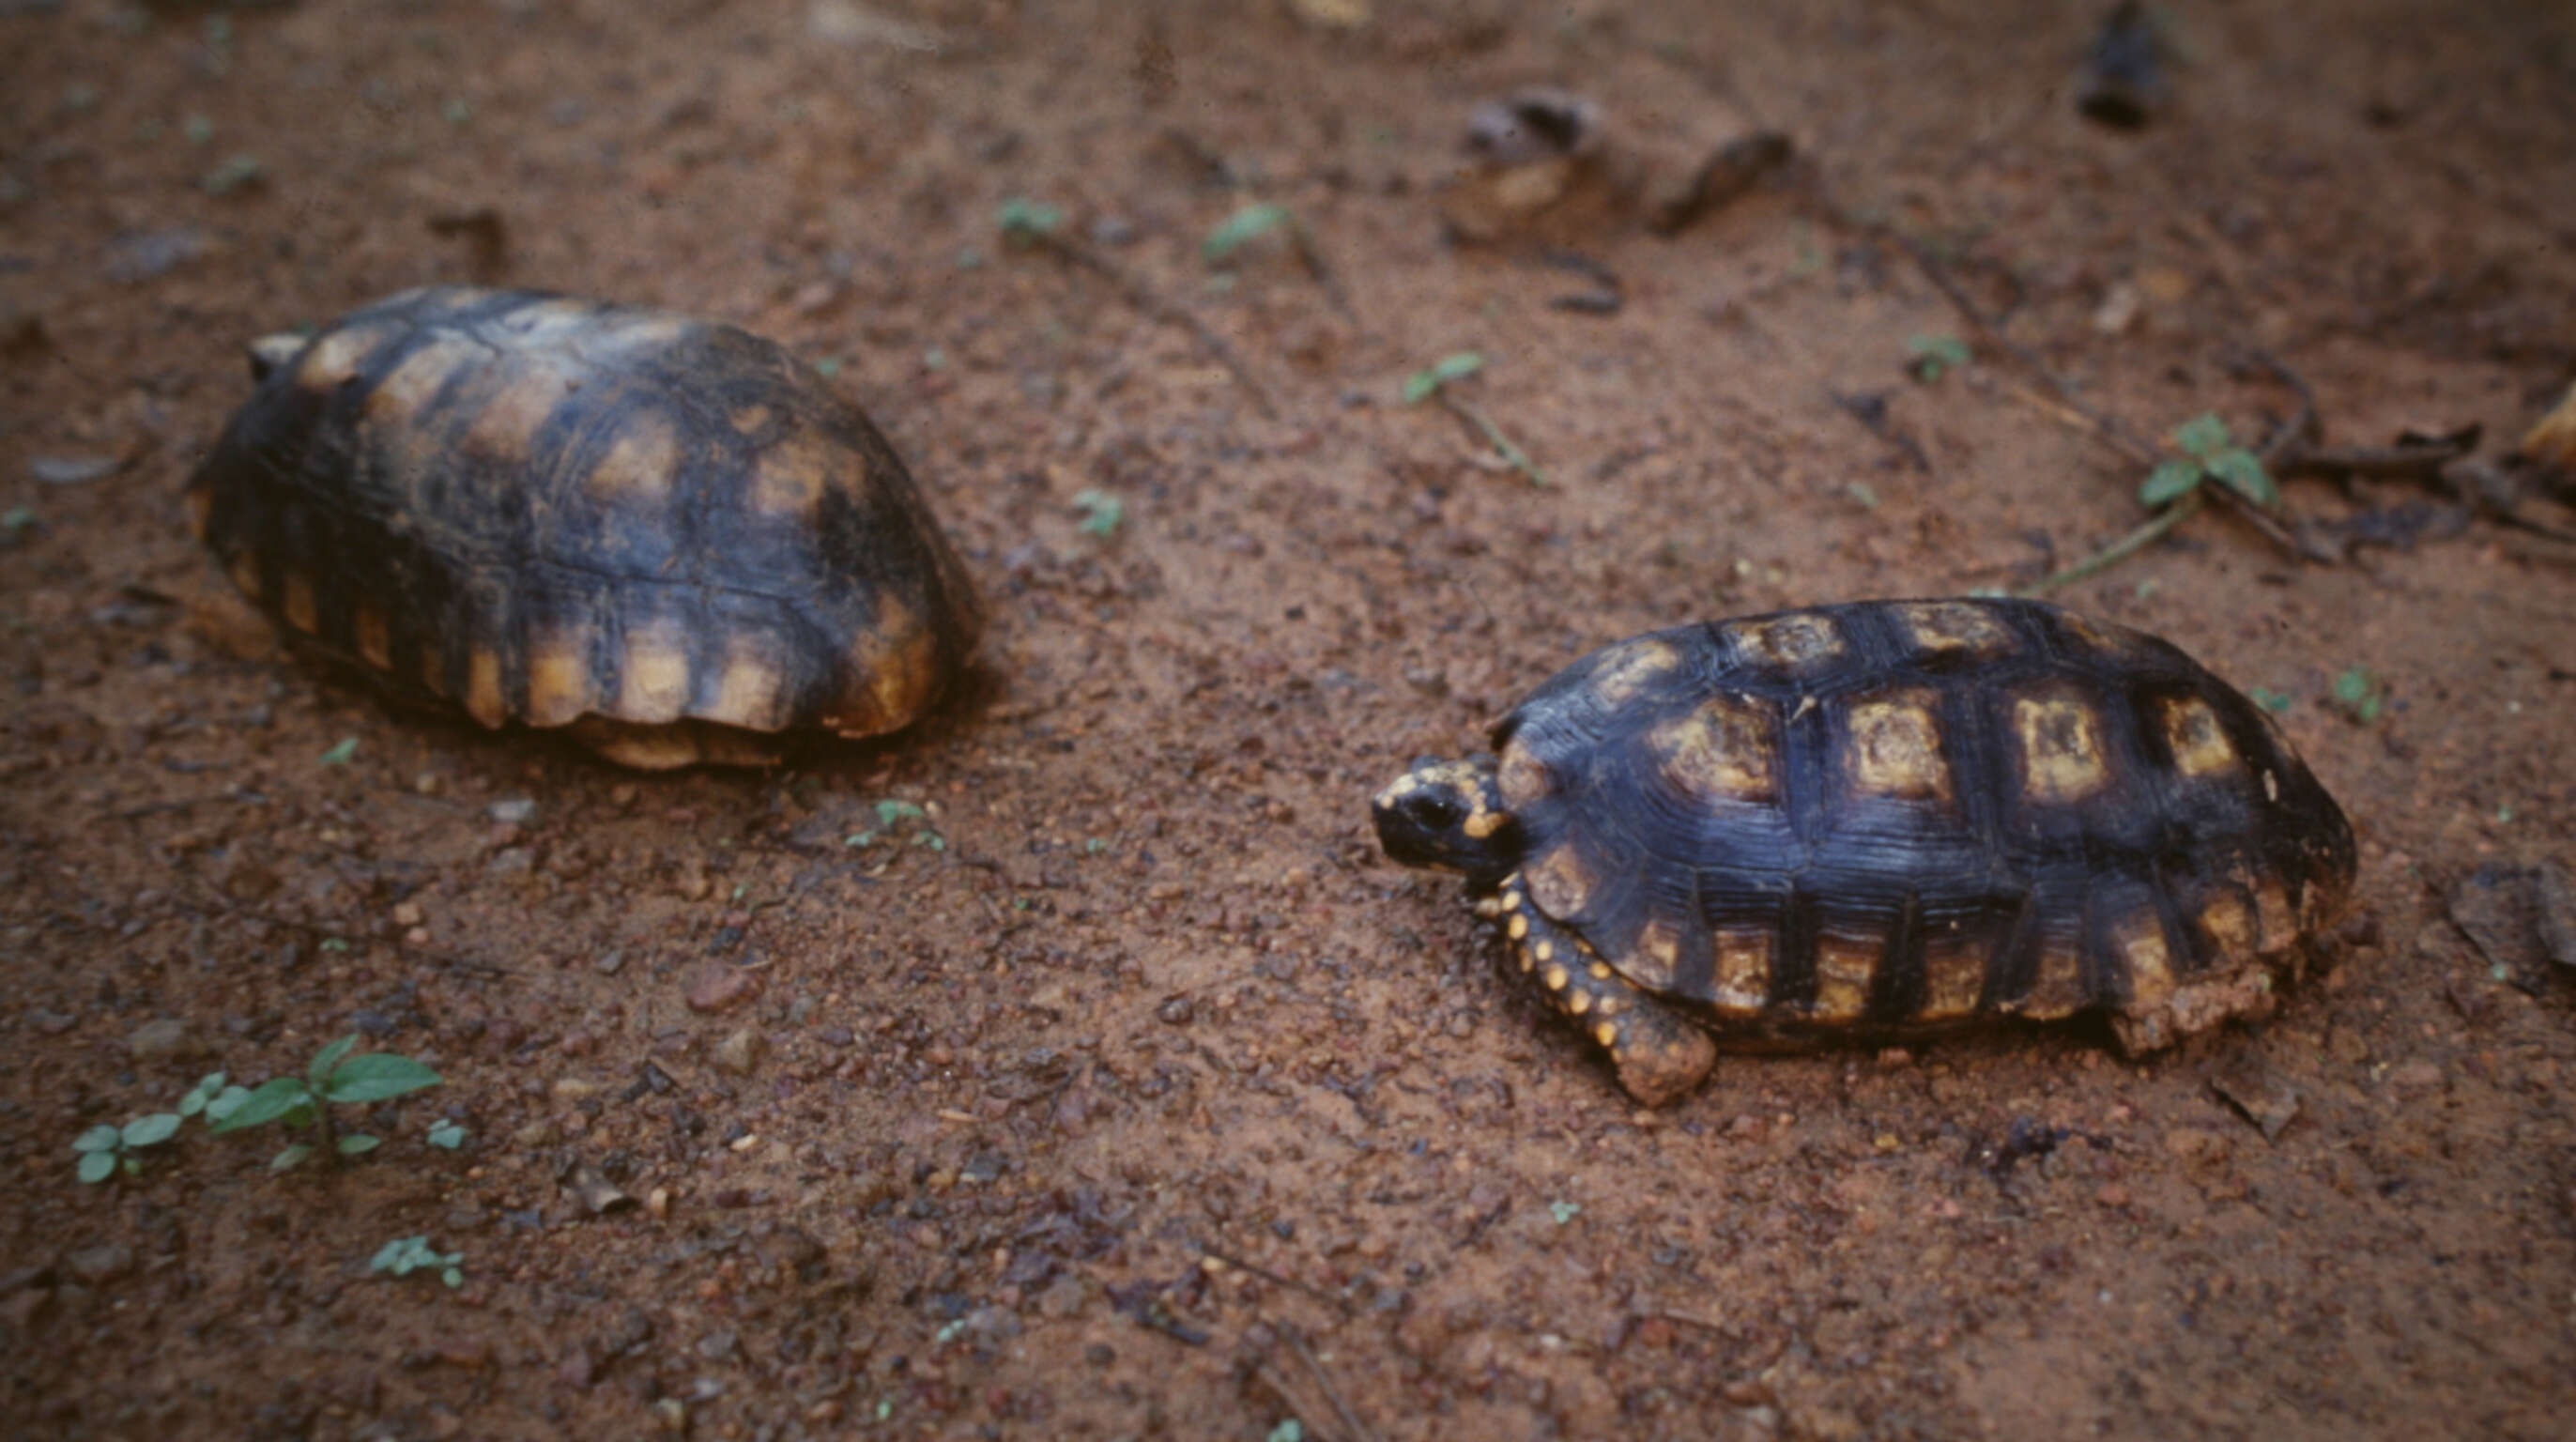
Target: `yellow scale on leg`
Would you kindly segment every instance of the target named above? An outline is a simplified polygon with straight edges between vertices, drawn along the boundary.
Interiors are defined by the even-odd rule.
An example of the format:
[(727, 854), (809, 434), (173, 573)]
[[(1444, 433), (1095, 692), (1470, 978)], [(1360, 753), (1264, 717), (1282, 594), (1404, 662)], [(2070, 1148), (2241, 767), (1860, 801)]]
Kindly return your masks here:
[(1518, 970), (1533, 980), (1548, 1002), (1610, 1056), (1625, 1089), (1647, 1106), (1664, 1105), (1697, 1087), (1715, 1063), (1715, 1046), (1708, 1034), (1661, 1001), (1625, 980), (1577, 934), (1555, 923), (1530, 904), (1522, 876), (1516, 872), (1503, 880), (1494, 901)]

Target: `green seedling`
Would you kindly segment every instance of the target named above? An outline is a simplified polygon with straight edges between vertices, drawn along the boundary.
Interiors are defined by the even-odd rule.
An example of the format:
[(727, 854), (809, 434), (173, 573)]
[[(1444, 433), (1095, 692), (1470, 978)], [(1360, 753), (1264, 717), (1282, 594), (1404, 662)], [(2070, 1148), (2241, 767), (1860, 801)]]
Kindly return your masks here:
[(291, 1144), (270, 1161), (273, 1172), (298, 1166), (318, 1151), (336, 1160), (373, 1151), (382, 1139), (363, 1133), (338, 1134), (329, 1109), (333, 1105), (357, 1105), (390, 1099), (441, 1084), (441, 1075), (416, 1060), (390, 1052), (351, 1056), (359, 1038), (355, 1032), (320, 1049), (303, 1077), (277, 1077), (250, 1091), (211, 1127), (220, 1134), (278, 1122), (292, 1129), (313, 1128), (316, 1140)]
[(430, 1127), (426, 1139), (431, 1146), (450, 1151), (460, 1148), (468, 1135), (467, 1129), (462, 1125), (451, 1120), (441, 1120)]
[(2385, 708), (2385, 691), (2366, 668), (2354, 667), (2340, 674), (2335, 681), (2333, 689), (2335, 701), (2356, 724), (2369, 725), (2377, 720)]
[(210, 195), (221, 195), (262, 184), (264, 177), (263, 165), (256, 156), (246, 153), (236, 153), (207, 172), (200, 180), (201, 188)]
[(405, 1277), (417, 1272), (434, 1271), (447, 1287), (454, 1288), (463, 1286), (462, 1253), (441, 1253), (432, 1248), (424, 1234), (390, 1241), (375, 1254), (368, 1265), (371, 1272)]
[(2249, 698), (2259, 707), (2274, 714), (2285, 714), (2292, 709), (2295, 700), (2286, 694), (2257, 686), (2248, 691)]
[(1294, 213), (1284, 206), (1274, 203), (1254, 203), (1241, 208), (1209, 232), (1202, 242), (1202, 257), (1211, 264), (1223, 263), (1248, 244), (1271, 232), (1285, 228), (1293, 230), (1297, 223)]
[(1547, 475), (1485, 413), (1452, 395), (1450, 387), (1479, 373), (1486, 364), (1484, 356), (1475, 352), (1455, 352), (1408, 376), (1402, 391), (1406, 405), (1418, 405), (1430, 399), (1481, 433), (1502, 458), (1540, 487), (1550, 485)]
[(1973, 359), (1973, 352), (1964, 340), (1950, 334), (1919, 334), (1908, 338), (1909, 370), (1918, 381), (1926, 383), (1937, 381), (1947, 371), (1964, 367)]
[(218, 1071), (208, 1074), (179, 1101), (177, 1111), (182, 1118), (201, 1116), (210, 1124), (219, 1122), (236, 1110), (250, 1095), (248, 1089), (230, 1084), (226, 1073)]
[(1114, 535), (1124, 520), (1126, 508), (1123, 500), (1111, 493), (1096, 489), (1084, 489), (1071, 498), (1073, 505), (1085, 514), (1078, 527), (1084, 533), (1105, 539)]
[[(860, 848), (874, 844), (901, 822), (921, 822), (927, 820), (927, 811), (917, 803), (896, 799), (885, 799), (873, 803), (879, 821), (877, 826), (844, 837), (845, 848)], [(946, 850), (945, 838), (926, 825), (913, 828), (910, 844), (938, 851)]]
[(1022, 197), (1015, 197), (1003, 202), (997, 213), (997, 225), (1006, 239), (1016, 241), (1030, 241), (1053, 235), (1062, 228), (1064, 217), (1060, 207)]
[(1560, 1226), (1569, 1224), (1583, 1210), (1580, 1204), (1563, 1200), (1549, 1202), (1549, 1210), (1556, 1224)]
[(327, 766), (346, 765), (355, 757), (360, 745), (359, 737), (346, 737), (327, 750), (319, 759), (319, 764)]
[(2179, 426), (2172, 434), (2173, 443), (2185, 455), (2157, 464), (2140, 488), (2140, 502), (2151, 508), (2161, 508), (2195, 492), (2205, 481), (2214, 479), (2257, 506), (2268, 509), (2279, 502), (2279, 489), (2257, 455), (2235, 441), (2225, 423), (2214, 414), (2205, 414)]
[(141, 1164), (134, 1152), (168, 1141), (179, 1130), (182, 1118), (176, 1113), (158, 1113), (132, 1119), (121, 1126), (106, 1123), (83, 1132), (72, 1144), (79, 1157), (77, 1173), (81, 1183), (98, 1184), (121, 1171), (128, 1176), (140, 1174)]

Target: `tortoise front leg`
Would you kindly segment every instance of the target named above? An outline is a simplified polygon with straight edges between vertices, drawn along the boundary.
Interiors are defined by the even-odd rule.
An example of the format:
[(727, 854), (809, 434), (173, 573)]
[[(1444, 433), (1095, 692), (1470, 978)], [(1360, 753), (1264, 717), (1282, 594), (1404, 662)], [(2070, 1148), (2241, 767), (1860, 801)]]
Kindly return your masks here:
[(1520, 875), (1507, 876), (1493, 902), (1519, 971), (1530, 978), (1551, 1005), (1609, 1054), (1621, 1086), (1649, 1108), (1670, 1104), (1697, 1087), (1712, 1069), (1716, 1052), (1711, 1038), (1677, 1011), (1618, 975), (1579, 935), (1549, 919), (1530, 903)]

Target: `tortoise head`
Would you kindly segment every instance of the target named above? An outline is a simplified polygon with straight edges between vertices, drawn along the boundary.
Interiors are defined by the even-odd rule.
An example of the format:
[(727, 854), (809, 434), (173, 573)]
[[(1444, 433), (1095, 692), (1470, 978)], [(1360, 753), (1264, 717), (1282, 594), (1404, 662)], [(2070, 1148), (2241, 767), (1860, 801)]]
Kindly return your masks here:
[(1492, 759), (1481, 757), (1463, 762), (1421, 758), (1374, 799), (1372, 810), (1378, 836), (1387, 855), (1398, 863), (1460, 873), (1479, 886), (1495, 885), (1519, 863), (1522, 846), (1521, 826), (1502, 805)]

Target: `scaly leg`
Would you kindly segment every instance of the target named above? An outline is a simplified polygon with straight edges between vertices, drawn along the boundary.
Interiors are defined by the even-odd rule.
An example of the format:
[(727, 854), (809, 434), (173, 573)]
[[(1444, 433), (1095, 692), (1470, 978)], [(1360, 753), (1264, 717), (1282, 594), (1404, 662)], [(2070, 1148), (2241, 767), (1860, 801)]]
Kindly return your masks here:
[(1554, 1007), (1610, 1055), (1620, 1084), (1639, 1102), (1652, 1108), (1670, 1104), (1696, 1088), (1714, 1066), (1716, 1050), (1709, 1036), (1680, 1013), (1618, 975), (1580, 936), (1546, 917), (1530, 901), (1520, 875), (1507, 876), (1490, 906), (1503, 925), (1514, 962)]

